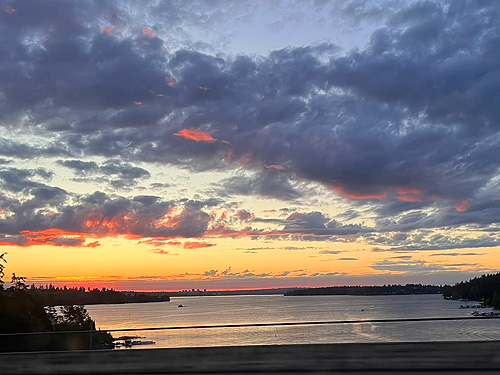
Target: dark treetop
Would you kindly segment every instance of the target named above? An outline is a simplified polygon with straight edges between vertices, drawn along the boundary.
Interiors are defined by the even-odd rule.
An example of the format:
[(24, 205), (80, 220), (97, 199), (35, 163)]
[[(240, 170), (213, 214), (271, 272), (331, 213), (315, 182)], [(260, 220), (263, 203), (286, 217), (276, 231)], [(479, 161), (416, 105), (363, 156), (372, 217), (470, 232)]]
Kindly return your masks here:
[(450, 299), (464, 299), (469, 300), (482, 301), (486, 304), (500, 310), (500, 273), (496, 274), (488, 274), (477, 277), (465, 282), (463, 281), (451, 286), (445, 286), (443, 293), (443, 297)]

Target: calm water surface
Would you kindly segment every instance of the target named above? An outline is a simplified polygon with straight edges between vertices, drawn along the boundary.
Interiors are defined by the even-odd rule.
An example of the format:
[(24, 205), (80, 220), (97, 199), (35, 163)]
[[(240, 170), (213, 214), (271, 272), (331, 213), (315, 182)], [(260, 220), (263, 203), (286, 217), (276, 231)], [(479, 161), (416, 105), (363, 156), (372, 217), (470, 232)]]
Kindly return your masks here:
[[(272, 295), (268, 296), (221, 296), (173, 297), (170, 302), (110, 305), (92, 305), (86, 307), (100, 329), (109, 329), (234, 324), (332, 321), (445, 317), (460, 317), (470, 315), (471, 310), (458, 308), (465, 302), (444, 300), (440, 295), (382, 296), (294, 296)], [(114, 337), (122, 335), (137, 335), (156, 342), (155, 346), (140, 347), (182, 347), (281, 344), (357, 342), (446, 341), (500, 340), (500, 318), (487, 320), (423, 322), (365, 323), (332, 325), (219, 328), (154, 331), (113, 332)], [(179, 303), (185, 307), (179, 308)]]

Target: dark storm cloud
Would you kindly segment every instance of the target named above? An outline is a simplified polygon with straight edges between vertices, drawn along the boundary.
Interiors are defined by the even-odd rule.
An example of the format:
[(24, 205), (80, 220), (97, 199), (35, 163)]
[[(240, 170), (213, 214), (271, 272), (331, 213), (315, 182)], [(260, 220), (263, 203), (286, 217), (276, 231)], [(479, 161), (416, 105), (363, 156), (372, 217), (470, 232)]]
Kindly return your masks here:
[[(205, 4), (193, 21), (186, 20), (186, 8), (171, 2), (128, 8), (119, 2), (96, 3), (92, 2), (17, 1), (15, 13), (0, 12), (0, 122), (20, 127), (35, 128), (52, 142), (43, 147), (17, 141), (1, 140), (0, 154), (17, 159), (46, 155), (73, 158), (60, 164), (86, 175), (107, 174), (114, 188), (124, 189), (149, 176), (147, 170), (133, 165), (134, 161), (171, 164), (194, 171), (244, 169), (255, 175), (240, 174), (221, 181), (219, 195), (253, 195), (292, 200), (308, 195), (301, 181), (317, 181), (359, 207), (366, 204), (377, 214), (377, 229), (397, 231), (498, 222), (498, 160), (500, 112), (499, 21), (500, 6), (495, 2), (460, 1), (363, 4), (345, 1), (337, 8), (364, 21), (384, 20), (384, 24), (373, 33), (366, 48), (342, 53), (332, 44), (283, 49), (262, 57), (210, 55), (185, 46), (172, 50), (164, 35), (186, 22), (198, 22), (211, 12)], [(311, 213), (304, 216), (289, 216), (284, 229), (317, 234), (355, 234), (366, 230), (357, 225), (344, 225)], [(195, 209), (187, 207), (176, 231), (194, 237), (205, 231), (208, 218)], [(3, 182), (12, 191), (37, 188), (20, 173), (18, 177), (3, 173)], [(150, 12), (150, 7), (167, 22), (148, 17), (144, 25), (136, 25), (138, 15)], [(128, 203), (121, 200), (104, 202), (109, 209), (124, 210)], [(83, 155), (87, 161), (97, 155), (112, 160), (103, 164), (76, 160)], [(51, 194), (39, 190), (40, 199)]]

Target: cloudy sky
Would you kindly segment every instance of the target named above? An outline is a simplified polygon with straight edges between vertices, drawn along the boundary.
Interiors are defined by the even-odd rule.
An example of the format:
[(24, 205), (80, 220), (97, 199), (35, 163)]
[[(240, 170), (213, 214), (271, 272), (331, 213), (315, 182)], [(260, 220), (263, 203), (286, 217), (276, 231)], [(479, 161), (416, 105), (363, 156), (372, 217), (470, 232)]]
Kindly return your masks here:
[(0, 253), (8, 252), (6, 272), (26, 276), (29, 282), (114, 287), (118, 289), (161, 290), (381, 284), (414, 282), (442, 284), (500, 270), (500, 4), (497, 0), (403, 1), (319, 1), (62, 1), (2, 0), (0, 10)]

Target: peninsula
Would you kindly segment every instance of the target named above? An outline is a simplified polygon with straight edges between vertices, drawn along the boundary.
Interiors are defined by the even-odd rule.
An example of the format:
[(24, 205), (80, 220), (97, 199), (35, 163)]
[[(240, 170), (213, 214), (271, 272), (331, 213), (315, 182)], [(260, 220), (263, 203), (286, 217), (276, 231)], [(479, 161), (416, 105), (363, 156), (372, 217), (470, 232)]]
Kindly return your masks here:
[(46, 306), (75, 305), (110, 304), (135, 303), (156, 302), (163, 302), (170, 301), (170, 296), (166, 293), (157, 292), (153, 293), (129, 292), (117, 291), (113, 289), (101, 288), (102, 289), (95, 288), (93, 289), (81, 287), (72, 288), (62, 287), (55, 287), (51, 285), (37, 287), (33, 285), (26, 291), (42, 302)]

